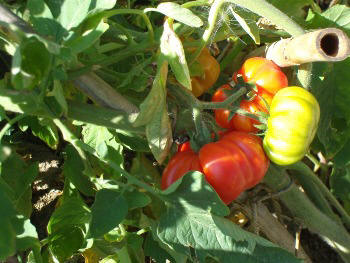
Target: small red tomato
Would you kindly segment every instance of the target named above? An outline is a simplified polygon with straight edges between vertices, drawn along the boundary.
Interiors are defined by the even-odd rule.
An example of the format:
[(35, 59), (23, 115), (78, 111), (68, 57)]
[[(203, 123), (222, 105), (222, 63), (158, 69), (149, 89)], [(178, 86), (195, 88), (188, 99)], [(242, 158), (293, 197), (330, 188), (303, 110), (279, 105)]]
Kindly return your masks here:
[[(250, 101), (246, 100), (241, 100), (240, 108), (254, 114), (258, 112), (268, 112), (268, 107), (271, 103), (273, 96), (281, 89), (288, 86), (288, 80), (284, 73), (280, 70), (278, 66), (271, 61), (260, 57), (255, 57), (246, 60), (242, 67), (233, 77), (234, 81), (237, 82), (237, 77), (241, 75), (244, 81), (253, 83), (256, 85), (257, 89), (256, 95), (254, 99)], [(235, 114), (230, 121), (229, 118), (230, 112), (228, 110), (220, 109), (215, 111), (215, 118), (218, 125), (224, 128), (248, 132), (257, 132), (258, 130), (254, 125), (259, 124), (259, 122), (249, 117)], [(229, 85), (223, 85), (215, 92), (212, 98), (212, 101), (217, 102), (224, 101), (227, 97), (224, 90), (233, 90)]]

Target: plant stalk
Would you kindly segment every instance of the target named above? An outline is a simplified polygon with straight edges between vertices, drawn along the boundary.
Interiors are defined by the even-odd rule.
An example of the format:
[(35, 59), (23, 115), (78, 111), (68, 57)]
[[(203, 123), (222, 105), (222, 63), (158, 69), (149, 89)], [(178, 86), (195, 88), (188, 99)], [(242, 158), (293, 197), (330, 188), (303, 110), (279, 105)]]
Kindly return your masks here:
[[(293, 183), (289, 191), (281, 193), (280, 196), (281, 201), (286, 205), (292, 214), (301, 221), (303, 225), (313, 232), (318, 234), (322, 237), (334, 248), (335, 248), (346, 262), (350, 262), (350, 236), (345, 228), (328, 217), (319, 210), (314, 205), (304, 193)], [(283, 188), (287, 185), (289, 180), (285, 180), (288, 176), (283, 169), (275, 165), (271, 164), (268, 172), (263, 181), (273, 190), (277, 192), (282, 188)]]

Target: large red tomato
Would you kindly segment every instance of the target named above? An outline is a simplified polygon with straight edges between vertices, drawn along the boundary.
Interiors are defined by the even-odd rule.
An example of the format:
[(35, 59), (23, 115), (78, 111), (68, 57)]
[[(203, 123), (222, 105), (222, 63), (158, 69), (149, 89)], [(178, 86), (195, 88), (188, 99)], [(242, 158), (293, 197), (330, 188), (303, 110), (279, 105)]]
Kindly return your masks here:
[(207, 144), (202, 147), (197, 154), (191, 150), (176, 153), (163, 172), (162, 181), (162, 189), (166, 189), (171, 184), (190, 170), (195, 170), (200, 171), (205, 175), (206, 179), (216, 191), (224, 203), (228, 204), (238, 197), (239, 194), (245, 190), (254, 186), (262, 180), (268, 168), (269, 161), (264, 152), (262, 146), (262, 142), (260, 138), (254, 135), (237, 131), (233, 131), (223, 135), (219, 141)]
[[(241, 75), (244, 81), (247, 82), (254, 83), (257, 88), (256, 95), (254, 99), (250, 101), (246, 100), (241, 100), (240, 108), (254, 114), (260, 111), (268, 113), (268, 111), (266, 104), (270, 106), (273, 96), (281, 89), (288, 86), (288, 81), (286, 75), (280, 70), (278, 66), (271, 61), (261, 57), (256, 57), (246, 60), (241, 69), (233, 77), (234, 81), (237, 82), (237, 76)], [(229, 120), (230, 111), (225, 109), (215, 110), (215, 119), (219, 126), (232, 130), (236, 130), (248, 132), (255, 132), (259, 130), (254, 125), (259, 124), (259, 122), (249, 117), (236, 114)], [(225, 91), (233, 89), (228, 85), (223, 85), (215, 92), (212, 98), (212, 101), (217, 102), (224, 101), (227, 97)]]

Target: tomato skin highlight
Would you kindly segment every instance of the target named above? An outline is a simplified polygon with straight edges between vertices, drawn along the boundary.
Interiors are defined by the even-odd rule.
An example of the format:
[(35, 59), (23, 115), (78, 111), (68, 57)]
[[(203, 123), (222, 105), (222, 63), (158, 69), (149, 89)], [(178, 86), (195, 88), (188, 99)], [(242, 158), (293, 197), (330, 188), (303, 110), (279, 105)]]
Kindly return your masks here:
[[(246, 60), (241, 69), (233, 75), (233, 80), (238, 83), (237, 76), (242, 75), (244, 81), (254, 83), (257, 88), (256, 96), (252, 101), (242, 100), (239, 107), (255, 115), (258, 111), (267, 113), (268, 111), (267, 105), (270, 105), (273, 97), (280, 89), (288, 86), (288, 80), (284, 73), (280, 70), (278, 66), (271, 61), (260, 57), (256, 57)], [(214, 111), (216, 121), (219, 126), (231, 130), (235, 130), (249, 132), (257, 132), (258, 130), (254, 125), (260, 124), (258, 121), (248, 117), (236, 114), (229, 120), (230, 110), (220, 109)], [(224, 90), (233, 90), (229, 85), (223, 85), (215, 92), (211, 101), (218, 102), (224, 101), (227, 97)]]
[(199, 150), (198, 154), (190, 150), (176, 153), (172, 158), (163, 172), (162, 181), (162, 188), (163, 190), (190, 170), (195, 170), (200, 171), (204, 174), (206, 179), (213, 187), (225, 204), (228, 204), (238, 197), (239, 194), (245, 190), (254, 186), (260, 182), (264, 176), (269, 166), (269, 160), (265, 154), (262, 147), (262, 142), (260, 138), (254, 135), (238, 131), (232, 131), (222, 135), (219, 141), (206, 144)]
[(306, 153), (316, 133), (320, 115), (320, 110), (319, 105), (315, 97), (308, 91), (300, 87), (292, 86), (279, 91), (275, 96), (270, 107), (270, 115), (268, 119), (267, 130), (265, 137), (263, 141), (263, 146), (266, 153), (273, 162), (280, 165), (288, 165), (296, 162), (302, 159)]
[(216, 60), (210, 53), (208, 49), (209, 48), (204, 48), (200, 54), (197, 59), (198, 62), (201, 66), (203, 71), (203, 75), (201, 76), (197, 76), (191, 77), (192, 91), (193, 95), (197, 97), (198, 97), (208, 90), (217, 80), (219, 76), (220, 72), (220, 66), (218, 62)]

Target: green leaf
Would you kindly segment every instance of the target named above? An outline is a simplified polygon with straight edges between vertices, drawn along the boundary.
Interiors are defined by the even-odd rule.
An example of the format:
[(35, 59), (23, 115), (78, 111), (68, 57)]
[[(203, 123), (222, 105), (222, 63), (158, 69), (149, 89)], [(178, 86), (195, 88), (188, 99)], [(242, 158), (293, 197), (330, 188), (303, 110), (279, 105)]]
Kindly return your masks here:
[(160, 246), (158, 242), (153, 239), (152, 234), (153, 233), (149, 233), (146, 238), (145, 241), (144, 248), (144, 252), (146, 256), (149, 256), (158, 263), (162, 262), (166, 262), (166, 260), (169, 260), (170, 262), (174, 262), (174, 260), (170, 254), (164, 249)]
[(156, 7), (158, 8), (146, 8), (143, 12), (155, 11), (163, 14), (178, 21), (191, 27), (201, 27), (203, 24), (202, 20), (197, 16), (193, 14), (190, 10), (182, 7), (178, 4), (173, 2), (163, 2), (165, 3), (161, 3)]
[(124, 197), (118, 192), (113, 190), (103, 189), (97, 192), (95, 201), (91, 209), (92, 213), (92, 217), (90, 227), (91, 237), (99, 237), (103, 235), (109, 231), (113, 229), (126, 217), (128, 210), (128, 204)]
[(260, 40), (259, 29), (256, 23), (255, 22), (251, 23), (252, 19), (254, 22), (254, 18), (251, 12), (248, 12), (241, 9), (242, 10), (236, 10), (234, 11), (231, 5), (228, 8), (230, 12), (231, 12), (235, 19), (240, 25), (243, 29), (254, 41), (258, 46), (260, 44)]
[(84, 32), (78, 34), (78, 33), (71, 38), (66, 43), (67, 46), (71, 48), (72, 52), (76, 54), (81, 52), (93, 45), (96, 41), (98, 41), (101, 36), (108, 30), (109, 26), (109, 25), (102, 20), (101, 20), (99, 24), (96, 27), (92, 28), (86, 28)]
[(27, 7), (30, 12), (30, 20), (36, 32), (43, 36), (50, 36), (54, 38), (58, 43), (66, 33), (66, 31), (54, 18), (48, 5), (42, 0), (28, 0), (27, 3)]
[(54, 82), (53, 90), (49, 93), (48, 92), (48, 96), (53, 96), (61, 108), (63, 112), (63, 113), (66, 117), (68, 111), (68, 107), (67, 102), (64, 96), (64, 92), (62, 87), (61, 82), (55, 79)]
[(247, 232), (228, 220), (222, 217), (228, 214), (229, 210), (222, 202), (217, 194), (207, 182), (202, 174), (198, 172), (190, 172), (183, 177), (176, 191), (166, 195), (168, 208), (164, 215), (161, 218), (157, 228), (157, 234), (160, 239), (178, 252), (186, 254), (191, 257), (191, 255), (195, 255), (192, 259), (199, 262), (205, 262), (206, 257), (212, 257), (223, 263), (236, 262), (267, 262), (271, 263), (290, 262), (301, 262), (293, 256), (293, 255), (270, 242), (260, 237)]
[[(117, 137), (112, 133), (105, 127), (95, 125), (91, 124), (88, 124), (83, 126), (82, 134), (84, 142), (96, 150), (97, 154), (102, 158), (106, 158), (110, 160), (117, 164), (122, 168), (124, 160), (122, 155), (123, 147), (120, 143)], [(111, 173), (116, 173), (109, 167), (104, 167)]]
[(156, 160), (160, 163), (162, 163), (168, 154), (172, 141), (172, 133), (170, 121), (167, 110), (166, 99), (166, 92), (165, 88), (168, 69), (168, 62), (161, 60), (162, 64), (158, 67), (158, 72), (154, 81), (152, 89), (144, 101), (140, 106), (140, 112), (134, 122), (135, 127), (136, 126), (146, 125), (146, 135), (149, 146)]
[(90, 210), (79, 197), (66, 197), (63, 201), (62, 205), (57, 208), (52, 215), (48, 223), (47, 229), (49, 234), (49, 247), (54, 256), (61, 262), (65, 262), (65, 260), (73, 255), (76, 251), (84, 246), (85, 240), (87, 233), (88, 227), (91, 217)]
[[(9, 218), (1, 217), (0, 218), (1, 231), (0, 240), (0, 260), (6, 260), (6, 258), (16, 253), (16, 247), (15, 238), (16, 234), (11, 223), (11, 221)], [(2, 202), (3, 200), (0, 191), (0, 201)], [(2, 209), (1, 208), (0, 213), (2, 213)]]
[(350, 8), (345, 5), (335, 5), (333, 6), (322, 13), (315, 13), (311, 10), (309, 10), (308, 16), (306, 20), (309, 23), (307, 24), (309, 28), (320, 28), (335, 27), (341, 29), (349, 35), (350, 35)]
[(51, 148), (55, 150), (58, 146), (59, 142), (59, 137), (57, 127), (56, 127), (51, 119), (42, 119), (40, 122), (37, 117), (31, 116), (27, 116), (19, 121), (20, 128), (21, 127), (25, 127), (27, 126), (31, 128), (33, 135), (39, 138), (43, 141)]
[(161, 164), (165, 159), (168, 156), (172, 142), (172, 132), (170, 120), (166, 109), (166, 105), (162, 105), (164, 106), (158, 108), (155, 115), (150, 123), (146, 127), (146, 135), (148, 140), (149, 146), (157, 162)]
[(42, 79), (47, 73), (50, 64), (51, 56), (47, 50), (44, 44), (35, 37), (23, 40), (16, 50), (12, 60), (11, 77), (11, 81), (15, 89), (31, 89), (35, 87)]
[(152, 161), (147, 158), (144, 154), (139, 153), (132, 161), (132, 165), (130, 171), (131, 174), (150, 184), (155, 184), (160, 187), (160, 183), (161, 177), (159, 170), (153, 165)]
[(151, 122), (159, 108), (164, 108), (166, 101), (166, 90), (165, 90), (168, 72), (168, 64), (165, 60), (161, 65), (158, 65), (158, 71), (155, 78), (153, 82), (152, 88), (145, 100), (141, 103), (140, 108), (140, 112), (137, 117), (133, 124), (136, 127), (145, 125)]
[(137, 208), (141, 208), (146, 206), (151, 202), (151, 198), (147, 195), (137, 190), (132, 190), (134, 191), (125, 191), (123, 195), (128, 205), (129, 210), (131, 210)]
[(135, 134), (129, 133), (123, 132), (125, 133), (116, 133), (122, 145), (127, 148), (134, 151), (139, 152), (149, 152), (150, 150), (148, 144), (148, 143), (145, 137), (136, 136)]
[(284, 13), (288, 15), (294, 19), (298, 19), (298, 22), (303, 21), (305, 14), (304, 8), (307, 6), (311, 6), (314, 4), (312, 0), (286, 0), (282, 1), (278, 0), (267, 0), (273, 5)]
[(12, 190), (13, 195), (11, 197), (13, 203), (18, 212), (28, 217), (29, 217), (32, 211), (32, 207), (31, 200), (32, 196), (31, 191), (31, 185), (37, 176), (38, 174), (38, 164), (34, 163), (28, 166), (18, 155), (14, 153), (2, 163), (1, 176), (4, 181)]
[(350, 191), (349, 193), (350, 185), (350, 167), (348, 166), (346, 167), (338, 167), (334, 168), (330, 177), (330, 185), (332, 193), (337, 197), (345, 201), (349, 202), (350, 200)]
[(178, 82), (190, 90), (192, 90), (191, 81), (189, 70), (186, 60), (184, 51), (181, 40), (179, 38), (173, 30), (169, 24), (167, 19), (164, 24), (164, 28), (163, 33), (161, 39), (160, 49), (162, 54), (169, 63), (172, 70)]
[(83, 246), (84, 242), (84, 236), (83, 232), (80, 228), (75, 226), (70, 226), (72, 227), (67, 227), (56, 232), (53, 238), (51, 238), (50, 246), (50, 250), (59, 261), (60, 262), (66, 262), (66, 259), (70, 258), (79, 249)]
[[(119, 90), (123, 91), (127, 89), (132, 89), (136, 91), (142, 91), (146, 88), (149, 77), (149, 73), (147, 71), (147, 67), (150, 67), (152, 60), (153, 62), (153, 57), (151, 57), (144, 60), (138, 64), (133, 66), (129, 72), (127, 73), (125, 77), (121, 83), (117, 88)], [(140, 84), (138, 83), (144, 83), (144, 85)]]
[(67, 157), (64, 163), (63, 170), (64, 175), (69, 178), (69, 179), (77, 189), (87, 196), (94, 196), (95, 192), (94, 188), (94, 184), (93, 184), (88, 176), (89, 175), (84, 174), (84, 165), (82, 160), (75, 148), (71, 145), (67, 145), (65, 149), (65, 152)]
[(320, 121), (317, 134), (320, 141), (324, 146), (326, 151), (326, 158), (333, 158), (344, 146), (350, 137), (350, 111), (348, 106), (350, 102), (349, 88), (350, 76), (347, 71), (347, 69), (350, 65), (350, 58), (346, 59), (346, 60), (332, 64), (333, 67), (329, 68), (326, 63), (316, 63), (313, 70), (312, 91), (318, 100), (321, 110)]
[(16, 230), (16, 249), (19, 251), (24, 251), (30, 248), (37, 252), (35, 254), (40, 250), (40, 243), (38, 239), (38, 235), (35, 227), (31, 224), (30, 219), (26, 218), (22, 216), (17, 216), (12, 222), (14, 226), (15, 232)]
[(70, 0), (68, 1), (64, 1), (61, 6), (59, 15), (57, 19), (64, 28), (68, 30), (78, 26), (82, 22), (83, 22), (88, 15), (104, 10), (109, 9), (114, 7), (116, 0)]
[(63, 202), (63, 204), (56, 209), (50, 218), (47, 226), (47, 230), (51, 237), (53, 236), (61, 230), (66, 229), (73, 226), (80, 227), (80, 228), (87, 227), (89, 222), (91, 218), (90, 210), (80, 198), (75, 197), (71, 197)]

